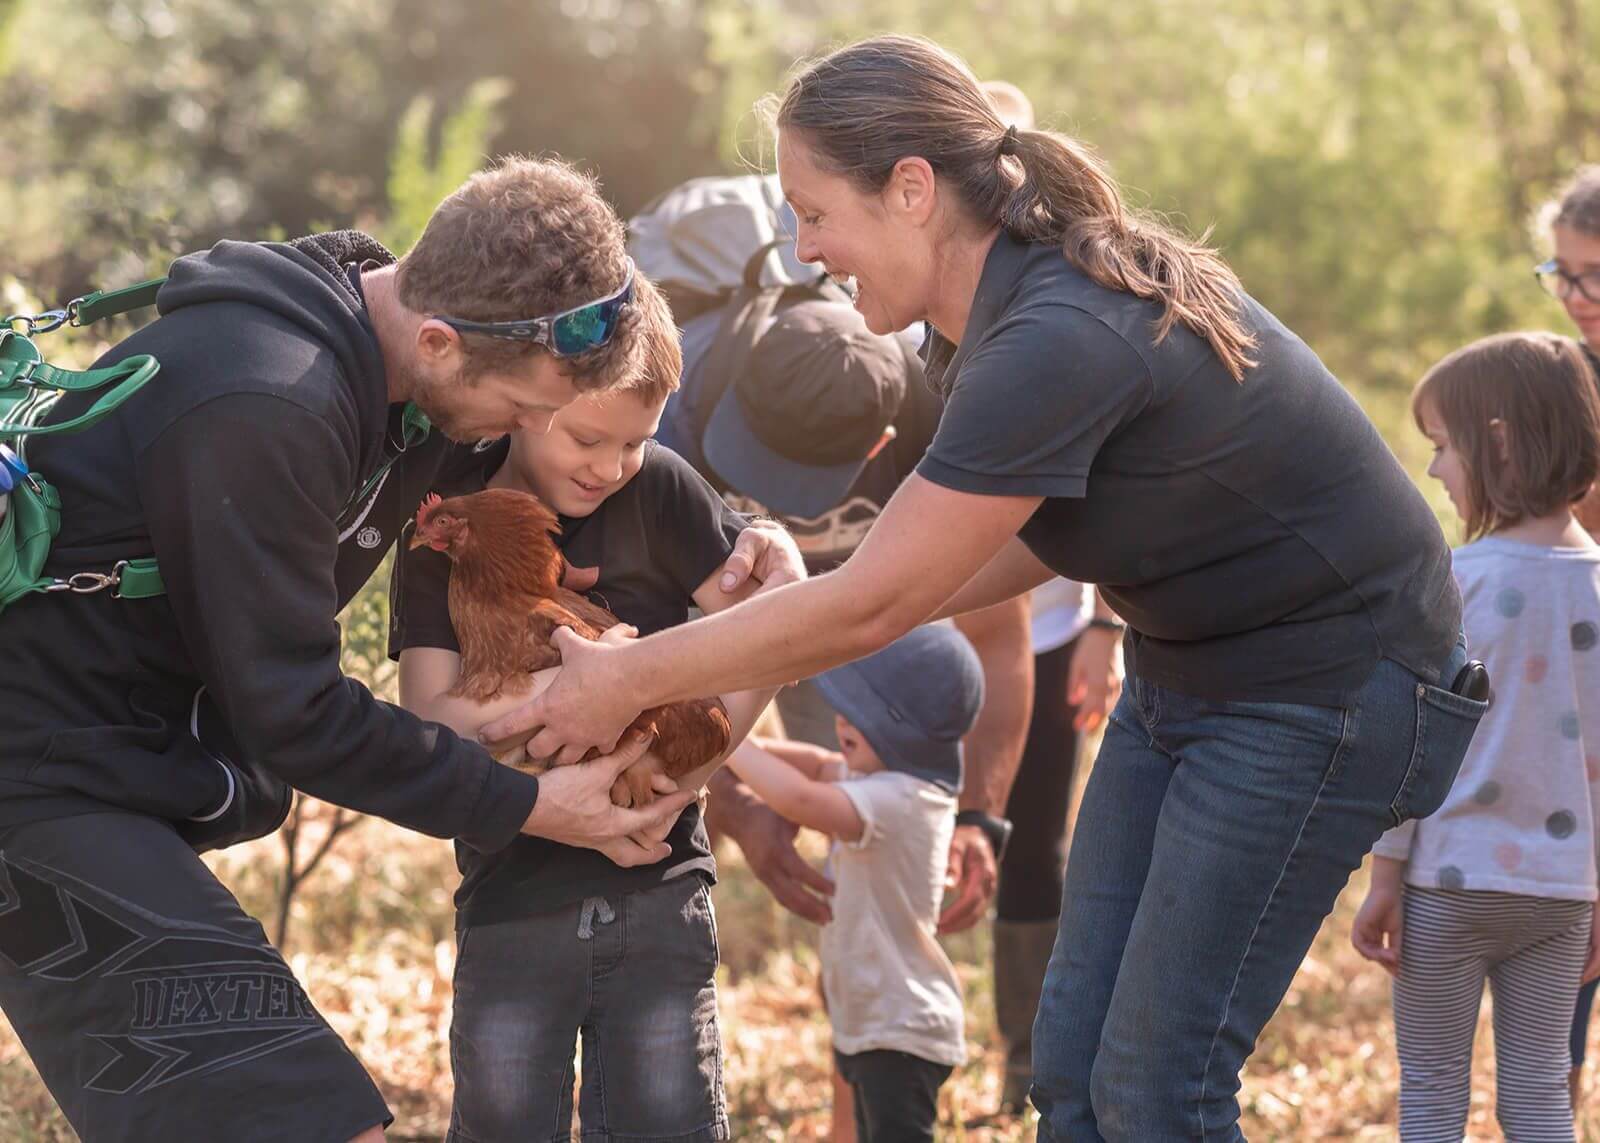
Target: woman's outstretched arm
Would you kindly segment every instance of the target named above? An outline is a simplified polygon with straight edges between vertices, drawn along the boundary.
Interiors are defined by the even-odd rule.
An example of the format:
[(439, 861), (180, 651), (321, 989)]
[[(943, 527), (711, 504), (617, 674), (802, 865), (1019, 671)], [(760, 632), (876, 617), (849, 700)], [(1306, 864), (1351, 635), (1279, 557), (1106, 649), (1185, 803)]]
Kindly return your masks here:
[(484, 728), (484, 740), (498, 744), (533, 739), (531, 750), (540, 756), (580, 757), (591, 745), (610, 746), (641, 709), (674, 700), (790, 682), (873, 652), (929, 618), (999, 552), (1037, 508), (1041, 498), (978, 495), (950, 490), (914, 474), (901, 486), (852, 558), (834, 572), (767, 592), (726, 611), (619, 647), (602, 646), (557, 632), (564, 662), (556, 681), (539, 698)]
[(1056, 574), (1040, 561), (1019, 537), (1013, 536), (991, 560), (986, 564), (939, 609), (934, 618), (951, 618), (991, 607), (1031, 591), (1053, 578)]

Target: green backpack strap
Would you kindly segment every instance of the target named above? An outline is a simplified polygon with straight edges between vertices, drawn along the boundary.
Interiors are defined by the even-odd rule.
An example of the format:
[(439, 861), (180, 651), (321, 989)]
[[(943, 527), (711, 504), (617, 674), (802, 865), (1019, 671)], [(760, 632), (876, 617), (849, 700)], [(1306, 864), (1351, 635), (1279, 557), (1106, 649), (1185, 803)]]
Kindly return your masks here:
[[(87, 428), (101, 420), (142, 388), (159, 370), (159, 364), (151, 355), (134, 355), (108, 367), (83, 371), (70, 370), (45, 363), (30, 338), (11, 330), (0, 332), (0, 436), (22, 435), (39, 436), (74, 432)], [(10, 421), (3, 415), (27, 396), (26, 390), (51, 390), (64, 393), (97, 391), (106, 390), (88, 410), (76, 417), (55, 424), (39, 425)]]
[[(28, 436), (72, 433), (95, 425), (141, 389), (159, 372), (159, 363), (150, 355), (134, 355), (108, 367), (83, 371), (68, 370), (44, 362), (30, 335), (68, 324), (79, 326), (153, 304), (165, 279), (154, 279), (119, 290), (98, 292), (73, 301), (64, 309), (0, 319), (0, 388), (0, 443), (17, 442)], [(9, 495), (8, 509), (0, 518), (0, 609), (32, 592), (86, 594), (109, 590), (119, 599), (147, 599), (165, 594), (166, 588), (154, 557), (118, 561), (109, 572), (79, 571), (58, 579), (44, 574), (42, 569), (60, 524), (59, 494), (37, 473), (23, 469)], [(57, 394), (105, 391), (80, 415), (55, 424), (39, 425)], [(432, 429), (428, 419), (416, 405), (408, 404), (403, 412), (401, 453), (424, 440)], [(348, 513), (376, 490), (398, 458), (396, 454), (367, 479), (345, 507)]]
[[(120, 290), (95, 293), (71, 302), (66, 308), (35, 315), (18, 314), (0, 321), (0, 443), (14, 444), (11, 486), (0, 521), (0, 610), (29, 593), (87, 593), (110, 589), (120, 598), (149, 598), (165, 592), (155, 559), (120, 560), (109, 572), (77, 572), (60, 579), (44, 574), (43, 568), (60, 525), (60, 495), (37, 471), (29, 471), (21, 458), (25, 437), (71, 433), (85, 429), (103, 419), (146, 385), (159, 372), (159, 363), (150, 355), (135, 355), (106, 368), (77, 371), (47, 364), (31, 337), (67, 324), (78, 326), (152, 304), (165, 279), (154, 279)], [(54, 424), (40, 424), (59, 395), (78, 392), (100, 394), (82, 414)]]
[(118, 315), (155, 304), (160, 289), (167, 280), (162, 277), (144, 281), (121, 289), (96, 292), (70, 302), (64, 312), (69, 323), (75, 326), (85, 326), (106, 317)]

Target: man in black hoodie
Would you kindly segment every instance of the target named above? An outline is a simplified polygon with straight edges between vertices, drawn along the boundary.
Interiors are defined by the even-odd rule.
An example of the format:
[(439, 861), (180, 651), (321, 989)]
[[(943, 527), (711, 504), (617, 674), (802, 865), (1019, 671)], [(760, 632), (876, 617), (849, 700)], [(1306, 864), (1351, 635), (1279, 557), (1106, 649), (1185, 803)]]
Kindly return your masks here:
[[(643, 317), (635, 307), (597, 309), (586, 349), (560, 356), (526, 338), (527, 320), (625, 294), (631, 273), (621, 225), (589, 179), (559, 162), (515, 160), (479, 174), (444, 202), (404, 261), (355, 231), (279, 243), (225, 243), (175, 262), (157, 301), (161, 317), (108, 352), (101, 366), (136, 352), (155, 355), (162, 371), (144, 391), (87, 432), (31, 442), (30, 460), (60, 488), (64, 521), (47, 573), (110, 572), (121, 559), (155, 556), (167, 591), (156, 598), (124, 599), (115, 592), (35, 594), (0, 613), (0, 1004), (71, 1123), (83, 1139), (376, 1140), (392, 1117), (364, 1070), (318, 1015), (265, 935), (194, 852), (275, 830), (288, 808), (288, 787), (488, 852), (525, 833), (601, 849), (623, 865), (660, 860), (662, 836), (691, 794), (670, 795), (643, 812), (612, 807), (610, 782), (646, 745), (625, 741), (612, 756), (536, 778), (496, 764), (481, 747), (379, 700), (340, 672), (337, 612), (368, 578), (436, 478), (465, 451), (450, 444), (544, 427), (580, 391), (609, 387), (641, 367)], [(741, 546), (734, 571), (783, 578), (790, 556), (764, 532)], [(84, 398), (68, 396), (53, 416), (81, 411)], [(519, 329), (471, 330), (484, 322), (521, 322)]]

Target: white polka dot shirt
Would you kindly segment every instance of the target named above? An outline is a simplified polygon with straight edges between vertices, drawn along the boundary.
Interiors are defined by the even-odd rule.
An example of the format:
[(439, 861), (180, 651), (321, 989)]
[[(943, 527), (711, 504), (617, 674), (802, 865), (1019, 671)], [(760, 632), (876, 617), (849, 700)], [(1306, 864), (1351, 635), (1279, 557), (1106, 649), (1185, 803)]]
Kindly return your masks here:
[(1423, 887), (1508, 892), (1534, 896), (1596, 900), (1596, 855), (1600, 798), (1600, 548), (1552, 548), (1490, 537), (1454, 551), (1454, 569), (1464, 600), (1464, 625), (1471, 655), (1486, 662), (1492, 683), (1491, 701), (1446, 801), (1435, 814), (1385, 833), (1373, 852), (1407, 861), (1406, 883)]

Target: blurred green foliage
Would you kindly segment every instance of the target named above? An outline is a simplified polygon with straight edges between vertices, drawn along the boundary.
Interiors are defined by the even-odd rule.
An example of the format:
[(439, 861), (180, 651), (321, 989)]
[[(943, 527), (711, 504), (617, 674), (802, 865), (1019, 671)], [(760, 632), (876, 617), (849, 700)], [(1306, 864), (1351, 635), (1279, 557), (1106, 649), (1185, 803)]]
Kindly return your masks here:
[(1569, 172), (1600, 145), (1600, 0), (975, 0), (466, 0), (445, 6), (413, 0), (26, 0), (0, 1), (10, 178), (0, 182), (1, 272), (48, 301), (135, 278), (219, 237), (267, 237), (333, 225), (363, 225), (403, 248), (458, 177), (493, 153), (557, 151), (594, 169), (625, 213), (683, 178), (760, 163), (771, 151), (750, 108), (800, 58), (872, 31), (922, 32), (963, 53), (981, 76), (1011, 78), (1031, 94), (1045, 124), (1083, 136), (1105, 155), (1135, 201), (1197, 232), (1209, 227), (1253, 293), (1315, 347), (1362, 399), (1415, 472), (1422, 451), (1406, 421), (1403, 392), (1431, 361), (1470, 338), (1512, 326), (1565, 327), (1560, 310), (1537, 291), (1527, 270), (1540, 253), (1533, 215)]

